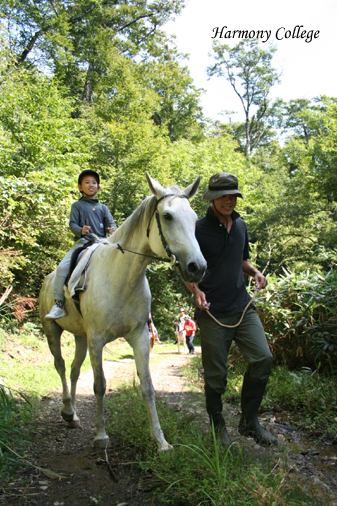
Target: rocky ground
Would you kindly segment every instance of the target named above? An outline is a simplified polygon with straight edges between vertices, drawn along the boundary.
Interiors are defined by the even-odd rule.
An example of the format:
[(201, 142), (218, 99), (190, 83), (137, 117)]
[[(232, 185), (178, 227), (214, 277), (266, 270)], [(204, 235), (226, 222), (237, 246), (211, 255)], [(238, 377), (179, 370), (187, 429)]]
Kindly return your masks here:
[[(153, 492), (154, 485), (152, 478), (141, 471), (135, 459), (135, 452), (133, 448), (122, 445), (117, 441), (112, 441), (107, 451), (95, 449), (93, 443), (95, 429), (94, 425), (95, 399), (92, 390), (93, 379), (91, 371), (81, 375), (78, 385), (78, 412), (81, 422), (81, 429), (68, 429), (60, 416), (61, 403), (59, 395), (52, 394), (43, 398), (43, 408), (38, 419), (32, 427), (31, 445), (27, 452), (26, 459), (36, 467), (23, 466), (12, 478), (0, 485), (0, 505), (41, 506), (160, 506)], [(308, 442), (301, 441), (289, 422), (278, 421), (274, 413), (267, 413), (262, 416), (263, 424), (269, 427), (278, 438), (281, 450), (260, 448), (253, 440), (241, 437), (237, 431), (239, 412), (237, 407), (227, 406), (226, 410), (230, 436), (244, 445), (249, 446), (251, 451), (262, 455), (265, 451), (272, 452), (276, 462), (282, 451), (287, 446), (289, 472), (305, 475), (322, 491), (322, 504), (337, 495), (336, 454), (331, 452), (326, 455)], [(174, 356), (160, 353), (160, 346), (156, 345), (157, 356), (151, 360), (151, 370), (153, 382), (158, 396), (164, 398), (178, 411), (199, 411), (201, 430), (208, 431), (208, 422), (202, 401), (199, 406), (190, 402), (190, 393), (182, 372), (183, 365), (191, 358), (183, 354)], [(108, 395), (113, 395), (113, 390), (126, 378), (130, 379), (135, 372), (134, 360), (127, 359), (116, 362), (106, 361), (104, 366), (108, 387)]]

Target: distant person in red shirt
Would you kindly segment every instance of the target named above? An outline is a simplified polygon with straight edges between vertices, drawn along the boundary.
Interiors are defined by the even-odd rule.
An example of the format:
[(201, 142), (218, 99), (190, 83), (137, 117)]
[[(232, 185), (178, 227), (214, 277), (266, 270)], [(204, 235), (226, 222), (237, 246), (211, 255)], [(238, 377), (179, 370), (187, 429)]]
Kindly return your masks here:
[(195, 337), (196, 326), (195, 322), (190, 318), (188, 316), (188, 320), (187, 318), (184, 323), (184, 327), (186, 338), (186, 344), (189, 350), (189, 355), (193, 355), (195, 351), (193, 343), (194, 335)]

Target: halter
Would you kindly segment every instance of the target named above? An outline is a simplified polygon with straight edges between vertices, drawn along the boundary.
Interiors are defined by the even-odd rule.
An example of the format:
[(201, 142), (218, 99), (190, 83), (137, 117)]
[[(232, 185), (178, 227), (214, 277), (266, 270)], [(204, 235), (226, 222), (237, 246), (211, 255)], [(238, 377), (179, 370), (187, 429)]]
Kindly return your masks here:
[(170, 263), (170, 266), (172, 269), (175, 264), (179, 264), (179, 262), (174, 254), (172, 253), (163, 233), (160, 220), (160, 216), (157, 208), (159, 203), (164, 199), (168, 197), (189, 198), (185, 195), (167, 194), (156, 200), (156, 204), (153, 212), (150, 218), (147, 228), (146, 236), (149, 238), (150, 231), (150, 227), (153, 216), (155, 215), (160, 236), (163, 247), (169, 258), (158, 257), (158, 256), (144, 254), (131, 250), (124, 248), (118, 243), (117, 244), (118, 249), (123, 253), (126, 251), (156, 260), (158, 260)]

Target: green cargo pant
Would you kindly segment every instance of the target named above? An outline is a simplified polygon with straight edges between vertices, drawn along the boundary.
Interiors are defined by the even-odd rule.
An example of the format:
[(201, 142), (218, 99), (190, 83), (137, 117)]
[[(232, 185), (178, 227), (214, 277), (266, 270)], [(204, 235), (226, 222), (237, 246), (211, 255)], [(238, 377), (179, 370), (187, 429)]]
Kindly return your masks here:
[[(199, 326), (201, 335), (202, 359), (204, 371), (205, 389), (218, 394), (224, 394), (227, 383), (227, 359), (229, 350), (233, 340), (237, 344), (243, 355), (248, 362), (247, 374), (250, 378), (263, 381), (267, 381), (270, 375), (273, 358), (269, 348), (262, 324), (255, 310), (251, 309), (245, 315), (240, 325), (234, 329), (230, 329), (222, 327), (210, 318), (198, 318), (197, 322)], [(221, 323), (229, 325), (234, 325), (240, 320), (242, 313), (218, 319)]]

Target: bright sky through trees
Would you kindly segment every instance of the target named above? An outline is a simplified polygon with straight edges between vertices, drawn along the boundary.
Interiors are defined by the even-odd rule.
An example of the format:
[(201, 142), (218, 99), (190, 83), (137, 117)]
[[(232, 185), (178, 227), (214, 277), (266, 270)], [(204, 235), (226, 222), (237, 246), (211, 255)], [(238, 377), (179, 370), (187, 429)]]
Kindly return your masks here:
[[(238, 120), (244, 120), (241, 105), (230, 85), (224, 78), (214, 77), (208, 80), (205, 68), (212, 62), (208, 55), (211, 51), (214, 32), (212, 28), (227, 26), (226, 30), (267, 30), (272, 32), (269, 41), (261, 44), (266, 50), (271, 41), (277, 46), (277, 52), (272, 64), (282, 72), (281, 83), (271, 89), (270, 98), (280, 97), (286, 100), (301, 98), (312, 98), (319, 95), (337, 96), (337, 68), (334, 62), (336, 42), (335, 24), (337, 17), (337, 2), (333, 0), (322, 0), (318, 3), (314, 0), (285, 0), (281, 2), (270, 2), (270, 0), (242, 0), (238, 2), (226, 2), (222, 0), (187, 0), (187, 5), (182, 14), (173, 22), (168, 23), (164, 28), (168, 33), (176, 35), (178, 51), (191, 54), (188, 64), (196, 85), (207, 90), (202, 99), (204, 113), (213, 119), (221, 119), (218, 113), (225, 110), (236, 111), (240, 113), (232, 118)], [(275, 37), (277, 30), (283, 27), (292, 32), (296, 25), (304, 25), (300, 30), (319, 31), (319, 36), (310, 42), (305, 42), (305, 39), (288, 38), (277, 41)], [(233, 39), (216, 39), (232, 46), (241, 40), (236, 35)], [(286, 31), (281, 29), (278, 34), (280, 39)]]

